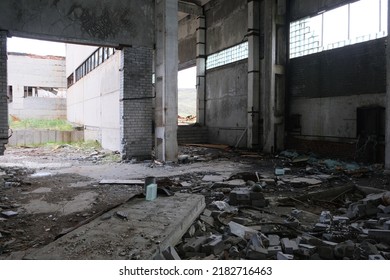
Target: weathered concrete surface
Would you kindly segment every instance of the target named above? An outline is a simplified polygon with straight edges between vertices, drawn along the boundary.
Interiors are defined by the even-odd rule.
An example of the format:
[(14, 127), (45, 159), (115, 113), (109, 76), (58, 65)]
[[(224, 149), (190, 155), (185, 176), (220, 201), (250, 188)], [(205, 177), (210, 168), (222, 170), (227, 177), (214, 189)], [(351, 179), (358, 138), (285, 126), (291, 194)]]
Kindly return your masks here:
[(14, 130), (12, 135), (9, 139), (9, 145), (15, 146), (44, 144), (50, 142), (65, 143), (78, 142), (84, 140), (84, 131), (62, 131), (40, 130)]
[(91, 44), (100, 44), (116, 46), (121, 45), (153, 46), (154, 42), (154, 0), (116, 0), (108, 1), (82, 0), (52, 0), (32, 1), (22, 0), (18, 1), (10, 0), (2, 0), (0, 3), (0, 30), (8, 30), (10, 35), (68, 42)]
[[(111, 218), (106, 220), (98, 218), (88, 224), (81, 227), (60, 238), (54, 242), (26, 256), (26, 259), (128, 259), (136, 258), (141, 259), (153, 259), (155, 255), (172, 245), (176, 244), (205, 207), (204, 197), (199, 195), (177, 193), (172, 197), (159, 196), (155, 201), (147, 201), (143, 198), (135, 198), (124, 204), (108, 212)], [(128, 219), (119, 218), (117, 214), (118, 211)]]
[(290, 0), (290, 16), (291, 20), (295, 20), (301, 18), (318, 14), (320, 12), (338, 7), (339, 6), (354, 2), (358, 0)]

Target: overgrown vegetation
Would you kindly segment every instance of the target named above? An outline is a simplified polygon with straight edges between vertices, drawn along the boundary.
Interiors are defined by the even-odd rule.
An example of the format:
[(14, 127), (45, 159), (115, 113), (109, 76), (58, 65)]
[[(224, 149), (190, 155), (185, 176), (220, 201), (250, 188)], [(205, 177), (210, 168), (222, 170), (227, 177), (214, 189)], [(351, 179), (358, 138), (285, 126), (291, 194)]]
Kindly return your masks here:
[(60, 119), (47, 120), (37, 119), (26, 119), (22, 120), (14, 117), (9, 119), (9, 127), (14, 130), (27, 129), (35, 129), (50, 130), (65, 131), (69, 131), (74, 130), (72, 126), (68, 121)]

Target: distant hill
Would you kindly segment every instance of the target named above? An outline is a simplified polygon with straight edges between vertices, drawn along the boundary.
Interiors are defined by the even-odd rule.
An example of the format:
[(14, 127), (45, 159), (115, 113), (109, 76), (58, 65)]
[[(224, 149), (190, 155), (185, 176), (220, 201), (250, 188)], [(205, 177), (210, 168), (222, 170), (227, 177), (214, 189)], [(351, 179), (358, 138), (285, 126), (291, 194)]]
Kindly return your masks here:
[(195, 87), (190, 89), (178, 89), (178, 111), (179, 115), (183, 117), (190, 116), (190, 115), (195, 116), (196, 114), (196, 91)]

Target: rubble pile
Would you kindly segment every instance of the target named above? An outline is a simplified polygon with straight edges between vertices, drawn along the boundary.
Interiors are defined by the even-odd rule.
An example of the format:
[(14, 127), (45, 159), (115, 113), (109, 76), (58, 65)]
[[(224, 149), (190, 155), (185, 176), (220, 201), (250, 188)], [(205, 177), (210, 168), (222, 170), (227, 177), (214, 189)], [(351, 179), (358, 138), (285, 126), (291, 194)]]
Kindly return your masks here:
[[(280, 156), (279, 166), (275, 166), (274, 174), (255, 172), (243, 172), (224, 178), (215, 173), (202, 177), (211, 183), (203, 187), (201, 193), (214, 200), (208, 199), (208, 206), (175, 248), (181, 259), (276, 259), (281, 260), (304, 259), (377, 260), (390, 259), (390, 192), (377, 189), (359, 187), (352, 178), (365, 176), (374, 170), (370, 167), (362, 166), (358, 164), (332, 160), (320, 160), (312, 156), (284, 153), (284, 157)], [(193, 183), (192, 189), (197, 190)]]

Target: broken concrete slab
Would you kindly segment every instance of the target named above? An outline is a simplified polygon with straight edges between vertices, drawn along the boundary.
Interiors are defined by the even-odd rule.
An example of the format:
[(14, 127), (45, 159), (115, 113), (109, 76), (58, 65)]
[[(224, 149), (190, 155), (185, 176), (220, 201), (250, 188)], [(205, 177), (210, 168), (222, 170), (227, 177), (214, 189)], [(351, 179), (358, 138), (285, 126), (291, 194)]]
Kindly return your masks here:
[(235, 235), (244, 239), (250, 239), (252, 235), (256, 234), (259, 232), (250, 228), (231, 221), (228, 225), (231, 233), (234, 235)]
[[(25, 259), (38, 259), (42, 260), (55, 259), (100, 259), (104, 260), (113, 259), (152, 259), (170, 246), (176, 245), (187, 230), (205, 208), (204, 196), (178, 193), (171, 197), (159, 197), (151, 202), (141, 198), (135, 198), (108, 212), (112, 215), (116, 212), (121, 211), (129, 213), (127, 220), (113, 218), (103, 221), (98, 218), (85, 225), (80, 227), (46, 246), (27, 255)], [(124, 250), (127, 254), (122, 254)]]
[(283, 252), (278, 252), (277, 255), (277, 260), (292, 260), (294, 259), (294, 255), (287, 254), (281, 253)]

